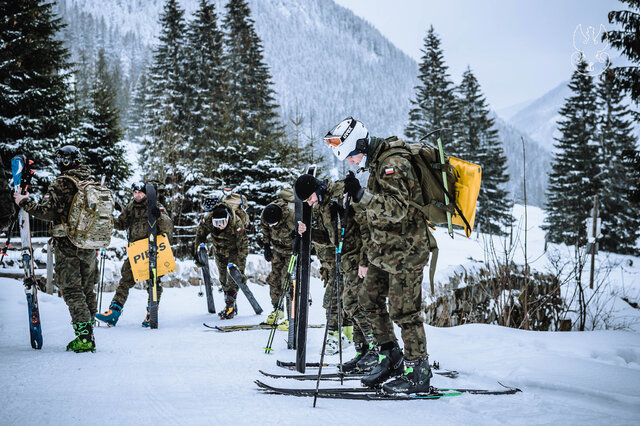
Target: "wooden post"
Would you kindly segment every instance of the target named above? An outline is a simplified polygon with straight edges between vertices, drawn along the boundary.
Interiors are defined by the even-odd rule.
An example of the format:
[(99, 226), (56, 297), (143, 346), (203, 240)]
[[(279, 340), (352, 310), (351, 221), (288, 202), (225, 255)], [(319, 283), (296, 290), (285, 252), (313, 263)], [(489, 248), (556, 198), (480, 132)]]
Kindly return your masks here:
[(594, 267), (595, 257), (597, 242), (597, 230), (598, 208), (598, 195), (596, 194), (594, 198), (593, 214), (592, 235), (591, 255), (590, 278), (590, 289), (593, 289), (594, 273)]

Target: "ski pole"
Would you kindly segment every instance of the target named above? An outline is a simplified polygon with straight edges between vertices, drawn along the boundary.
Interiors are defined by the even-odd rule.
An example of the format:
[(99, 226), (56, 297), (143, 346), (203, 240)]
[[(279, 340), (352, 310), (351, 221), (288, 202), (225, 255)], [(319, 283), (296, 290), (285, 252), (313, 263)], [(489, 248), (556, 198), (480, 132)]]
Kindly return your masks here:
[[(273, 351), (272, 346), (275, 335), (275, 331), (278, 327), (277, 320), (277, 312), (283, 309), (284, 305), (284, 301), (289, 291), (290, 286), (292, 281), (292, 272), (295, 267), (297, 259), (297, 254), (295, 253), (291, 256), (287, 271), (287, 280), (282, 288), (283, 292), (279, 299), (278, 303), (274, 311), (274, 320), (270, 332), (267, 343), (265, 347), (265, 353), (269, 353)], [(290, 328), (293, 325), (289, 324)]]
[[(319, 390), (319, 385), (323, 366), (330, 319), (332, 314), (333, 300), (337, 289), (339, 292), (340, 280), (339, 269), (341, 261), (342, 249), (346, 227), (346, 222), (348, 211), (350, 204), (350, 196), (347, 195), (345, 203), (345, 210), (341, 225), (339, 236), (339, 241), (336, 247), (336, 272), (331, 292), (328, 316), (325, 328), (318, 373), (314, 395), (313, 406), (315, 409)], [(342, 338), (341, 333), (341, 314), (338, 309), (338, 326), (339, 349), (340, 355), (339, 374), (342, 386), (344, 377), (342, 373), (342, 347), (341, 342)], [(340, 307), (340, 301), (338, 298), (338, 308)], [(336, 295), (340, 298), (340, 294)]]

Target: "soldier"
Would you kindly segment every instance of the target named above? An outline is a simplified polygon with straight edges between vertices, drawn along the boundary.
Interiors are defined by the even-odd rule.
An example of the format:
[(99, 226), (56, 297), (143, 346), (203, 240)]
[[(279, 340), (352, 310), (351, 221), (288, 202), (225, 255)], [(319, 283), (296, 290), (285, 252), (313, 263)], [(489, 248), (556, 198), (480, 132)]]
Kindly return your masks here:
[[(114, 228), (120, 230), (127, 230), (127, 239), (129, 243), (148, 238), (148, 211), (145, 182), (139, 181), (132, 184), (133, 200), (128, 203), (120, 215), (114, 222)], [(97, 314), (95, 318), (112, 326), (116, 326), (128, 297), (130, 289), (135, 285), (134, 279), (129, 258), (127, 256), (121, 268), (121, 277), (108, 310), (102, 314)], [(173, 227), (173, 223), (162, 204), (156, 203), (161, 214), (157, 221), (158, 234), (163, 234), (171, 241)], [(150, 327), (149, 307), (147, 306), (146, 316), (141, 325), (145, 327)], [(162, 293), (162, 287), (158, 282), (157, 291), (158, 303)]]
[[(327, 342), (325, 349), (326, 353), (330, 355), (337, 353), (339, 348), (338, 315), (337, 303), (339, 295), (335, 294), (331, 305), (331, 292), (333, 288), (335, 276), (335, 257), (337, 242), (336, 218), (339, 213), (344, 190), (342, 181), (333, 184), (328, 180), (321, 181), (308, 173), (299, 177), (295, 184), (296, 195), (302, 200), (314, 208), (312, 213), (313, 217), (312, 243), (321, 264), (320, 272), (325, 286), (325, 292), (322, 305), (326, 309), (328, 329)], [(302, 235), (306, 230), (306, 226), (301, 221), (298, 225), (298, 232)], [(328, 318), (330, 305), (332, 317)]]
[(68, 216), (74, 196), (78, 192), (76, 181), (91, 180), (91, 172), (87, 166), (83, 165), (79, 150), (75, 146), (67, 145), (57, 150), (55, 159), (61, 173), (49, 187), (47, 192), (39, 203), (29, 199), (29, 194), (14, 194), (15, 202), (23, 209), (38, 219), (53, 222), (52, 235), (54, 249), (56, 282), (69, 309), (76, 338), (67, 345), (66, 350), (77, 352), (95, 352), (96, 346), (93, 330), (94, 318), (97, 308), (96, 296), (94, 290), (94, 281), (97, 264), (96, 249), (82, 249), (75, 246), (66, 235), (64, 222)]
[(292, 249), (292, 241), (294, 229), (294, 214), (293, 203), (286, 200), (281, 191), (281, 196), (276, 200), (264, 208), (261, 219), (262, 239), (265, 260), (271, 263), (271, 272), (267, 278), (270, 289), (271, 300), (274, 309), (268, 317), (266, 323), (271, 325), (284, 317), (284, 312), (277, 307), (283, 292), (283, 286), (286, 281), (286, 273)]
[[(384, 139), (371, 137), (363, 124), (352, 118), (346, 118), (325, 136), (325, 141), (339, 160), (346, 160), (351, 164), (360, 165), (366, 155), (366, 167), (370, 173), (366, 189), (362, 188), (358, 180), (352, 176), (345, 178), (345, 192), (350, 194), (354, 203), (360, 203), (365, 210), (371, 239), (368, 249), (369, 266), (365, 272), (364, 285), (358, 299), (373, 327), (374, 334), (380, 353), (378, 365), (361, 380), (365, 386), (375, 386), (396, 375), (402, 376), (385, 384), (382, 388), (387, 392), (401, 392), (405, 393), (428, 392), (432, 375), (427, 354), (423, 315), (421, 310), (423, 269), (428, 262), (430, 236), (425, 219), (413, 205), (422, 203), (420, 181), (412, 166), (409, 152), (392, 154), (381, 161), (377, 161), (390, 143)], [(393, 328), (392, 320), (401, 327), (404, 346), (404, 355), (397, 342)], [(387, 295), (389, 299), (389, 311), (386, 302)]]
[(215, 253), (215, 258), (219, 273), (219, 279), (225, 295), (225, 308), (219, 314), (220, 319), (230, 319), (237, 315), (236, 299), (238, 290), (238, 286), (227, 273), (227, 267), (228, 263), (234, 263), (243, 275), (243, 281), (247, 281), (244, 273), (248, 251), (248, 240), (245, 227), (247, 220), (244, 211), (240, 208), (236, 208), (225, 200), (216, 205), (211, 212), (206, 216), (198, 227), (194, 249), (194, 254), (201, 243), (205, 242), (210, 233), (212, 237)]

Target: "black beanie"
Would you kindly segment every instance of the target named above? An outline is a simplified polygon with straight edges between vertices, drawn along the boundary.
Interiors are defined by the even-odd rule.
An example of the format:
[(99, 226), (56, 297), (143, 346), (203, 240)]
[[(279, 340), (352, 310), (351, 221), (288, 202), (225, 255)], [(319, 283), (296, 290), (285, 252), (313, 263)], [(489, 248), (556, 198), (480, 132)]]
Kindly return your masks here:
[(227, 218), (228, 215), (228, 211), (226, 207), (222, 206), (218, 206), (213, 209), (212, 214), (212, 218), (215, 219), (222, 219)]
[(317, 189), (320, 186), (318, 180), (313, 176), (309, 174), (303, 174), (296, 180), (295, 187), (295, 192), (299, 199), (303, 201), (309, 198)]
[(274, 204), (270, 204), (263, 209), (263, 214), (262, 216), (264, 221), (268, 224), (272, 224), (280, 222), (282, 218), (282, 209), (278, 206)]

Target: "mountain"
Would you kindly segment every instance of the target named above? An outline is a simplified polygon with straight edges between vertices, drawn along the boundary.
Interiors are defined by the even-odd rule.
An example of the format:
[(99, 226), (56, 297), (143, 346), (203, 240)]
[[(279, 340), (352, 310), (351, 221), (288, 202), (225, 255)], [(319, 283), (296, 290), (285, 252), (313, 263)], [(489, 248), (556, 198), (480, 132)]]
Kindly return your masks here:
[[(330, 0), (248, 0), (256, 30), (263, 42), (265, 62), (269, 65), (283, 122), (291, 132), (296, 109), (306, 119), (301, 126), (303, 145), (314, 139), (313, 149), (322, 153), (336, 166), (336, 161), (323, 146), (322, 137), (328, 129), (347, 116), (353, 116), (364, 122), (372, 134), (378, 136), (402, 135), (408, 119), (408, 113), (417, 83), (418, 64), (396, 47), (368, 22)], [(104, 47), (107, 57), (119, 67), (122, 77), (121, 110), (126, 113), (128, 100), (141, 72), (149, 61), (159, 28), (158, 17), (166, 0), (58, 0), (58, 12), (68, 26), (61, 35), (69, 47), (74, 63), (83, 64), (82, 52), (94, 52), (100, 47)], [(498, 119), (496, 125), (505, 144), (505, 152), (510, 160), (509, 173), (512, 177), (508, 187), (516, 201), (522, 199), (521, 135), (527, 142), (529, 170), (538, 173), (547, 173), (548, 154), (534, 143), (531, 137)], [(529, 182), (529, 203), (541, 206), (544, 200), (544, 184)], [(189, 21), (199, 5), (199, 0), (180, 0)], [(226, 11), (227, 0), (213, 0), (220, 23)], [(515, 115), (526, 114), (527, 107)]]
[(555, 141), (553, 136), (559, 136), (557, 133), (557, 120), (560, 118), (558, 113), (565, 101), (571, 94), (567, 81), (562, 83), (539, 98), (528, 104), (522, 109), (517, 112), (508, 120), (510, 124), (526, 133), (548, 151), (552, 152)]
[[(417, 81), (417, 63), (386, 39), (368, 22), (330, 0), (248, 0), (256, 30), (263, 43), (265, 60), (270, 68), (283, 122), (288, 125), (296, 110), (307, 119), (301, 127), (305, 134), (309, 134), (312, 120), (314, 137), (317, 142), (329, 129), (347, 116), (353, 116), (366, 123), (372, 133), (378, 135), (401, 134), (408, 116), (409, 100)], [(135, 81), (150, 56), (156, 36), (159, 32), (158, 18), (165, 0), (60, 0), (59, 11), (68, 25), (64, 36), (77, 63), (80, 49), (104, 45), (109, 57), (118, 61), (131, 87), (135, 87)], [(193, 12), (198, 9), (199, 0), (180, 0), (180, 4), (185, 10), (185, 18), (191, 21)], [(226, 0), (214, 0), (219, 23), (226, 12)]]

